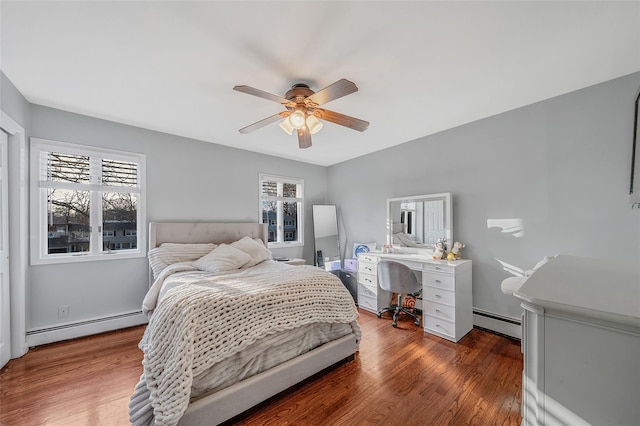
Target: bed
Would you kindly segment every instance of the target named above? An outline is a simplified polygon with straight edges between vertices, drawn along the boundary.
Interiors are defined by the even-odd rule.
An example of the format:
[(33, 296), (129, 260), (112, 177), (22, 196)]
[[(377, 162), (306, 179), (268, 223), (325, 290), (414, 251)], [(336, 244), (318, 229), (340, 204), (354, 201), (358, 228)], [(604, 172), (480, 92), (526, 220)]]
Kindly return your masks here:
[[(351, 359), (358, 350), (360, 330), (356, 320), (358, 314), (349, 292), (334, 275), (312, 266), (294, 266), (274, 261), (266, 248), (267, 234), (266, 225), (257, 223), (151, 223), (149, 229), (150, 288), (143, 303), (143, 311), (149, 315), (149, 323), (139, 347), (144, 351), (144, 371), (129, 404), (131, 423), (137, 425), (163, 424), (184, 426), (222, 423), (311, 376), (337, 363)], [(246, 260), (246, 254), (251, 259), (238, 268), (232, 267)]]

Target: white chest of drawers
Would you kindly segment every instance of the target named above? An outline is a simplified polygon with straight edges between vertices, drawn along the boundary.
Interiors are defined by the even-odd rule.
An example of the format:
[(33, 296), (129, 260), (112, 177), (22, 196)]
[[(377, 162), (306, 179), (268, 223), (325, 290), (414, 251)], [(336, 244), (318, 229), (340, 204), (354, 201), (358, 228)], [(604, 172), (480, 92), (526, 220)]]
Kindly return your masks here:
[(383, 290), (378, 286), (377, 277), (377, 264), (380, 260), (378, 256), (367, 254), (360, 254), (358, 257), (358, 304), (360, 308), (376, 313), (379, 310), (387, 306), (390, 300), (391, 295), (387, 292)]
[(431, 333), (452, 341), (457, 342), (473, 328), (472, 283), (472, 262), (468, 260), (460, 260), (455, 262), (429, 263), (424, 263), (422, 271), (423, 295), (423, 325), (425, 332)]
[(360, 308), (375, 312), (389, 305), (391, 295), (378, 286), (377, 277), (377, 263), (381, 260), (392, 260), (400, 262), (421, 273), (423, 289), (422, 295), (423, 323), (424, 331), (455, 342), (459, 340), (473, 328), (472, 287), (472, 262), (468, 260), (460, 260), (452, 262), (432, 260), (424, 256), (393, 254), (367, 253), (358, 256), (358, 300)]
[(522, 426), (575, 425), (637, 425), (640, 418), (640, 323), (640, 272), (635, 264), (618, 264), (608, 260), (559, 255), (533, 273), (514, 294), (521, 301), (524, 308), (522, 342), (524, 365), (522, 385)]

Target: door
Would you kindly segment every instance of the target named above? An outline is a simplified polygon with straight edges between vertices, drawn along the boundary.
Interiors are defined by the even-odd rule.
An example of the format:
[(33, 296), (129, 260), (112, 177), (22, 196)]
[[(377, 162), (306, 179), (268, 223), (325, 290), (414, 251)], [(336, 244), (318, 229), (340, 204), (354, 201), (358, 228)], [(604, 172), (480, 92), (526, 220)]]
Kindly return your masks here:
[(432, 201), (424, 201), (424, 227), (425, 239), (424, 243), (429, 244), (435, 244), (440, 238), (446, 238), (446, 230), (444, 220), (444, 200), (436, 200)]
[(10, 299), (9, 284), (9, 255), (8, 214), (8, 186), (7, 153), (8, 139), (7, 135), (4, 131), (0, 130), (0, 233), (0, 369), (4, 366), (10, 358), (11, 353), (10, 336)]

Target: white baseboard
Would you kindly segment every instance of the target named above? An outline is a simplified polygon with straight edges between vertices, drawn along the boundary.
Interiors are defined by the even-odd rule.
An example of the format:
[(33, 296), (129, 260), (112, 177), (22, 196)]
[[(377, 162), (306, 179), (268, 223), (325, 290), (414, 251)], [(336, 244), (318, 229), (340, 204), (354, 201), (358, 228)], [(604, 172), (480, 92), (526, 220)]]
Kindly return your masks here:
[(106, 318), (101, 318), (83, 322), (70, 324), (43, 329), (38, 329), (27, 331), (27, 346), (32, 347), (55, 342), (96, 334), (148, 323), (148, 317), (139, 311)]
[(473, 313), (473, 318), (474, 326), (476, 326), (490, 330), (500, 334), (506, 335), (514, 338), (521, 339), (522, 337), (521, 322), (519, 318), (512, 318), (474, 308)]

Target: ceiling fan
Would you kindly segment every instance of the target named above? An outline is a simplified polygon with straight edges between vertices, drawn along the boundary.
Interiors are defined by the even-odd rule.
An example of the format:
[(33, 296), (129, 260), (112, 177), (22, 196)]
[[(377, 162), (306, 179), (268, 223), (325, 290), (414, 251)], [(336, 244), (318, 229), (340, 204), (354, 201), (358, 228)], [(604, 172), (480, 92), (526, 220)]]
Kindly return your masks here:
[(331, 101), (358, 91), (357, 86), (349, 80), (341, 79), (317, 92), (312, 91), (307, 84), (298, 83), (293, 85), (291, 89), (282, 97), (265, 92), (246, 85), (234, 86), (234, 90), (277, 102), (284, 106), (286, 110), (275, 114), (243, 128), (238, 132), (246, 134), (282, 119), (280, 127), (291, 136), (295, 130), (297, 134), (300, 148), (309, 148), (312, 144), (311, 135), (317, 133), (323, 126), (321, 119), (362, 132), (368, 128), (369, 122), (325, 109), (320, 106)]

